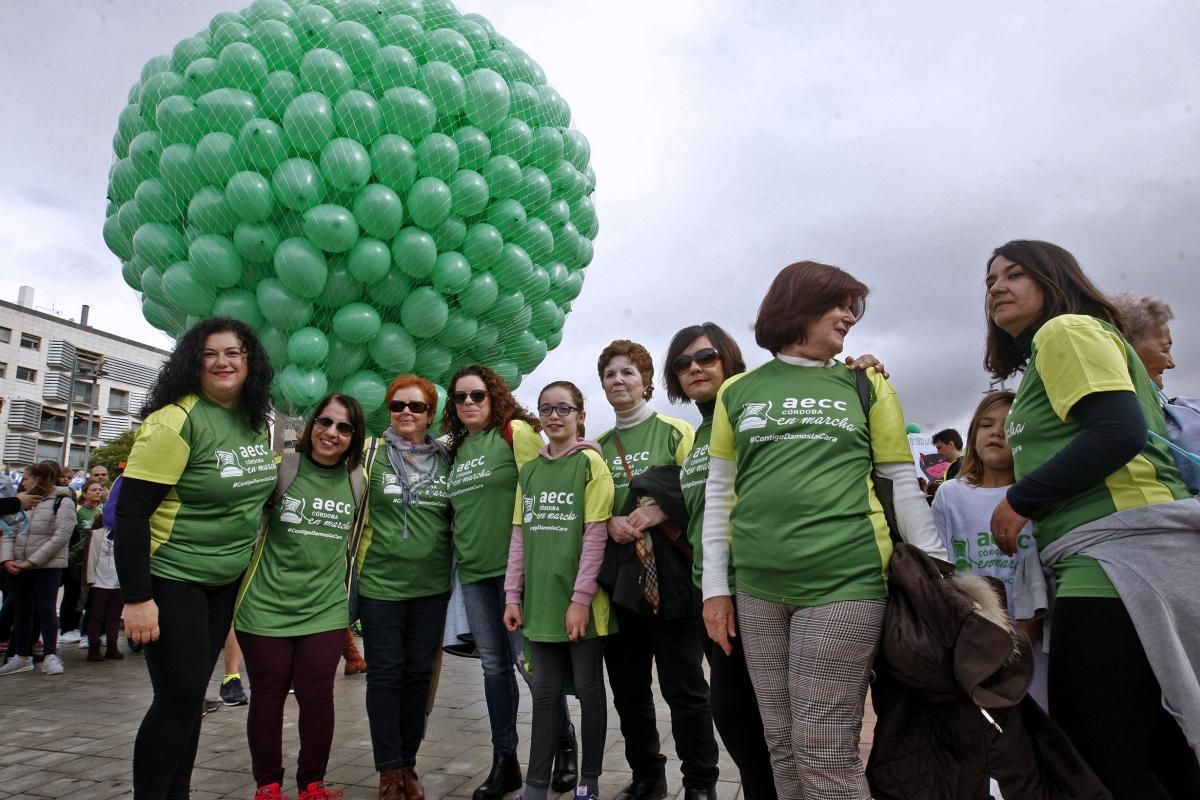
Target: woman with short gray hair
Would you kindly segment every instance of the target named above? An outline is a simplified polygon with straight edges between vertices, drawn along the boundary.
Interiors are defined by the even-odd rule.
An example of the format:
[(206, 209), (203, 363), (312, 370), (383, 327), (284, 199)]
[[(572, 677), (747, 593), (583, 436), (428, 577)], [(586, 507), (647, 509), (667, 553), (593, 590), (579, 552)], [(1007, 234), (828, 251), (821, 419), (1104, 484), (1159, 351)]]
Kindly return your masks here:
[(1111, 297), (1112, 301), (1123, 319), (1126, 339), (1133, 347), (1155, 384), (1163, 389), (1163, 371), (1176, 367), (1171, 354), (1172, 340), (1169, 323), (1175, 316), (1166, 302), (1157, 298), (1122, 293)]

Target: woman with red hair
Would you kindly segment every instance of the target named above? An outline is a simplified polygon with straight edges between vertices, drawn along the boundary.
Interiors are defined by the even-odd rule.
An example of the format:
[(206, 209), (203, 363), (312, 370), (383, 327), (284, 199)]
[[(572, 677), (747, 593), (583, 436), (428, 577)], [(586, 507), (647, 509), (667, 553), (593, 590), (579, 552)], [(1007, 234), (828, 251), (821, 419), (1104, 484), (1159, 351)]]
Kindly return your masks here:
[(361, 619), (366, 659), (368, 663), (366, 703), (381, 800), (424, 800), (424, 791), (413, 768), (423, 735), (434, 660), (440, 646), (451, 585), (451, 512), (446, 492), (449, 458), (444, 447), (427, 434), (436, 410), (437, 395), (432, 383), (416, 375), (402, 375), (393, 380), (387, 394), (391, 425), (380, 438), (368, 445), (365, 467), (368, 488), (362, 535), (357, 555), (358, 612)]

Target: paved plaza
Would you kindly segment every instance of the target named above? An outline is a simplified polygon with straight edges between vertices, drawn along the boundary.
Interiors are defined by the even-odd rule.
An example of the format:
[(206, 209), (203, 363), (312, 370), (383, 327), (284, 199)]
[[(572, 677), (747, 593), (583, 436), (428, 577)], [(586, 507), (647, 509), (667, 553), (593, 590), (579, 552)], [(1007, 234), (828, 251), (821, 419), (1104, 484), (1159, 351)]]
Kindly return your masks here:
[[(98, 800), (129, 795), (134, 736), (151, 694), (142, 655), (128, 655), (124, 661), (85, 662), (85, 650), (66, 644), (61, 650), (67, 670), (62, 675), (48, 676), (36, 671), (0, 677), (0, 798), (64, 798)], [(447, 655), (417, 766), (428, 799), (469, 797), (488, 772), (491, 761), (489, 727), (478, 660)], [(205, 717), (191, 786), (194, 800), (252, 799), (255, 791), (245, 733), (245, 706), (223, 708)], [(364, 703), (365, 675), (341, 676), (336, 681), (337, 732), (326, 781), (344, 792), (346, 800), (369, 800), (378, 794)], [(610, 704), (601, 798), (612, 798), (629, 779), (617, 717)], [(289, 698), (285, 713), (285, 793), (295, 798), (294, 766), (298, 745), (295, 698)], [(660, 698), (658, 714), (672, 798), (682, 792), (667, 708)], [(719, 800), (735, 800), (739, 794), (736, 769), (722, 749)], [(528, 748), (531, 702), (523, 684), (519, 724), (521, 761), (525, 764)], [(214, 674), (209, 695), (216, 698), (220, 675)], [(864, 729), (865, 753), (872, 723), (870, 716)], [(579, 707), (572, 701), (576, 721)]]

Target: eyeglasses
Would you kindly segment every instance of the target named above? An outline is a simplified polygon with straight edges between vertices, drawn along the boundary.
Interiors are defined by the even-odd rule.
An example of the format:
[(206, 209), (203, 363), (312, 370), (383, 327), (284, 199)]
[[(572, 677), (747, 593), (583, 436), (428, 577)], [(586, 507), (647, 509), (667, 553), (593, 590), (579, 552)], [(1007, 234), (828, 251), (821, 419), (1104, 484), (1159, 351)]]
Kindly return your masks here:
[(713, 348), (704, 348), (692, 354), (682, 354), (678, 356), (671, 362), (671, 366), (674, 372), (679, 373), (689, 369), (694, 362), (702, 366), (708, 366), (713, 364), (721, 358), (720, 352)]
[(550, 404), (545, 404), (538, 407), (538, 412), (541, 417), (548, 418), (556, 414), (560, 417), (564, 418), (568, 416), (572, 413), (578, 411), (577, 407), (564, 403), (552, 405)]
[(388, 410), (392, 413), (402, 413), (406, 408), (417, 414), (422, 414), (431, 409), (430, 404), (422, 401), (413, 401), (409, 402), (396, 400), (392, 400), (387, 404)]
[(349, 436), (353, 434), (355, 430), (354, 426), (347, 422), (334, 420), (328, 416), (318, 416), (314, 421), (317, 426), (326, 429), (334, 427), (338, 433), (345, 436)]
[(477, 405), (482, 403), (483, 400), (489, 396), (487, 390), (477, 389), (469, 392), (463, 391), (455, 391), (450, 395), (455, 405), (464, 405), (468, 398)]
[(208, 350), (207, 349), (202, 352), (202, 359), (206, 362), (215, 361), (220, 355), (224, 356), (226, 360), (231, 362), (244, 360), (246, 354), (246, 350), (241, 348), (228, 348), (222, 351)]

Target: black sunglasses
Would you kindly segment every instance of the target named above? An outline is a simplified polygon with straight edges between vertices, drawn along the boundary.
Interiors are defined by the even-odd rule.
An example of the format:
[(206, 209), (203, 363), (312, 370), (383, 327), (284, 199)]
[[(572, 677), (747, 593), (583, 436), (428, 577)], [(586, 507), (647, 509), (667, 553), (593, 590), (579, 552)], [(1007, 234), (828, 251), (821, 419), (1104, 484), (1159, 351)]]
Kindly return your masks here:
[(538, 407), (538, 412), (541, 417), (548, 418), (556, 414), (561, 418), (565, 418), (579, 409), (577, 407), (564, 403), (559, 404), (545, 404)]
[(326, 428), (334, 427), (338, 433), (347, 436), (352, 435), (355, 430), (354, 426), (347, 422), (341, 421), (334, 421), (330, 416), (318, 416), (314, 421), (316, 425), (322, 428)]
[(677, 373), (687, 370), (694, 362), (702, 366), (708, 366), (718, 361), (721, 357), (720, 353), (714, 348), (704, 348), (692, 354), (682, 354), (674, 358), (671, 364), (673, 371)]
[(431, 409), (430, 404), (422, 401), (413, 401), (409, 402), (397, 400), (392, 400), (387, 405), (388, 410), (393, 413), (398, 413), (402, 412), (407, 408), (416, 414), (422, 414)]
[(451, 394), (451, 398), (456, 405), (463, 405), (469, 397), (476, 405), (480, 404), (488, 395), (487, 390), (477, 389), (469, 392), (463, 391), (456, 391)]

